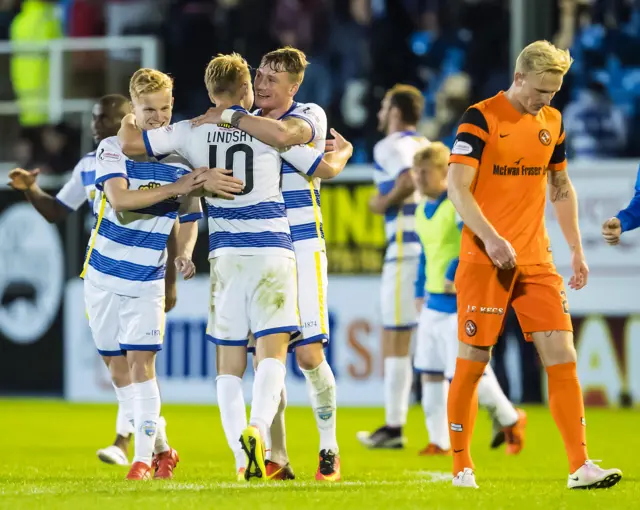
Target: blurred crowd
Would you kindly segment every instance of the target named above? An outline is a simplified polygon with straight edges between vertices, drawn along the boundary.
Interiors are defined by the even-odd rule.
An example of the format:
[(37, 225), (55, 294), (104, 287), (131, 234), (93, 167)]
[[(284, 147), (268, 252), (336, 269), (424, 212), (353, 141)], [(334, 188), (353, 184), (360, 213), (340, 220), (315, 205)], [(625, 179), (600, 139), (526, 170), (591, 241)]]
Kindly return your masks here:
[[(17, 42), (70, 37), (133, 35), (156, 35), (163, 43), (163, 69), (175, 78), (175, 121), (198, 115), (209, 106), (201, 74), (213, 54), (237, 51), (256, 67), (263, 52), (289, 44), (305, 50), (311, 62), (297, 100), (318, 103), (327, 110), (331, 125), (355, 142), (354, 163), (370, 162), (373, 145), (378, 139), (376, 112), (386, 89), (400, 82), (413, 84), (425, 93), (426, 107), (420, 130), (429, 137), (451, 144), (460, 114), (471, 104), (510, 85), (510, 0), (0, 0), (0, 38)], [(640, 155), (640, 0), (555, 0), (551, 37), (557, 45), (571, 48), (575, 63), (554, 103), (564, 112), (571, 158), (634, 157)], [(12, 158), (27, 167), (47, 161), (44, 171), (63, 172), (70, 169), (77, 154), (77, 130), (65, 124), (49, 127), (46, 110), (29, 107), (30, 101), (45, 96), (48, 89), (48, 61), (46, 55), (1, 57), (0, 100), (15, 98), (24, 106), (19, 118), (21, 129), (18, 141), (0, 149), (2, 161), (10, 148)], [(140, 63), (139, 51), (72, 53), (65, 60), (67, 98), (96, 97), (108, 93), (127, 93), (128, 78)]]

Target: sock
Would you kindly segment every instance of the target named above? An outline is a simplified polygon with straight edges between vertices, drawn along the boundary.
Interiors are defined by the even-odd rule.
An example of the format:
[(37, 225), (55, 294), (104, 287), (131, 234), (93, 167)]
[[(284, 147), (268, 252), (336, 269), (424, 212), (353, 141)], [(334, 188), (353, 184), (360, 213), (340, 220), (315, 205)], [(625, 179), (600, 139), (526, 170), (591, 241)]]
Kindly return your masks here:
[(171, 449), (168, 443), (167, 435), (166, 430), (166, 421), (164, 417), (160, 416), (158, 419), (156, 436), (154, 444), (154, 453), (158, 454), (169, 451)]
[(410, 357), (387, 357), (384, 361), (384, 393), (386, 421), (386, 425), (390, 427), (403, 427), (406, 423), (412, 379), (412, 366)]
[(478, 386), (478, 399), (481, 406), (495, 410), (495, 416), (501, 426), (505, 427), (514, 425), (518, 419), (518, 413), (503, 391), (490, 364), (487, 364), (484, 375), (480, 379)]
[(123, 437), (127, 437), (134, 433), (134, 402), (135, 392), (134, 385), (132, 384), (122, 387), (118, 387), (113, 384), (118, 402), (118, 410), (116, 424), (116, 433)]
[(587, 454), (585, 417), (583, 397), (577, 374), (576, 362), (547, 366), (549, 404), (550, 410), (563, 439), (569, 462), (570, 474), (574, 472), (583, 465), (588, 458)]
[(447, 409), (448, 413), (450, 442), (453, 450), (453, 471), (454, 477), (465, 468), (474, 468), (470, 450), (472, 436), (478, 405), (478, 398), (477, 387), (486, 367), (486, 363), (467, 360), (457, 357), (455, 373), (450, 386)]
[(336, 382), (332, 369), (325, 359), (315, 369), (309, 370), (301, 370), (306, 379), (308, 392), (314, 413), (320, 437), (320, 450), (332, 450), (337, 454), (338, 448), (336, 433)]
[(241, 378), (233, 375), (221, 375), (216, 378), (216, 383), (217, 399), (220, 412), (223, 429), (229, 446), (234, 455), (236, 467), (236, 472), (241, 468), (246, 467), (246, 458), (239, 440), (244, 430), (247, 426), (246, 406), (245, 404)]
[(448, 381), (437, 381), (439, 382), (426, 381), (422, 383), (422, 404), (425, 415), (429, 441), (444, 450), (449, 450), (451, 446), (448, 431), (447, 408), (447, 395), (449, 387)]
[(275, 358), (265, 358), (258, 364), (255, 375), (253, 389), (253, 396), (249, 423), (253, 426), (257, 427), (260, 432), (262, 438), (266, 438), (279, 406), (280, 402), (280, 397), (284, 384), (286, 372), (286, 368), (284, 364)]
[(134, 401), (135, 445), (135, 449), (133, 462), (143, 462), (150, 466), (153, 453), (158, 421), (160, 414), (161, 403), (159, 389), (155, 378), (141, 383), (133, 383), (136, 393)]
[(286, 447), (285, 411), (287, 403), (287, 398), (286, 387), (283, 386), (280, 399), (280, 403), (275, 416), (268, 436), (269, 440), (268, 442), (270, 451), (268, 459), (280, 465), (285, 465), (289, 462)]

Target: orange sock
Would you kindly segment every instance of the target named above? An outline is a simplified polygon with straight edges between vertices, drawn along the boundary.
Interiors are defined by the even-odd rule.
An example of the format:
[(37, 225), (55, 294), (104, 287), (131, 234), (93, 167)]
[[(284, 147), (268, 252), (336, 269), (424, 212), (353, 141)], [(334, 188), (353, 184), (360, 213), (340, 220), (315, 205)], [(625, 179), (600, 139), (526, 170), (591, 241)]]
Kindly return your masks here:
[(451, 383), (449, 392), (447, 409), (449, 422), (449, 432), (453, 455), (453, 472), (454, 476), (466, 468), (474, 468), (471, 457), (470, 446), (478, 408), (477, 386), (486, 366), (486, 363), (457, 358), (454, 378)]
[(582, 393), (577, 374), (576, 363), (565, 363), (547, 367), (549, 404), (552, 415), (563, 439), (569, 462), (570, 473), (574, 472), (585, 463), (588, 458), (586, 443), (586, 433), (584, 405)]

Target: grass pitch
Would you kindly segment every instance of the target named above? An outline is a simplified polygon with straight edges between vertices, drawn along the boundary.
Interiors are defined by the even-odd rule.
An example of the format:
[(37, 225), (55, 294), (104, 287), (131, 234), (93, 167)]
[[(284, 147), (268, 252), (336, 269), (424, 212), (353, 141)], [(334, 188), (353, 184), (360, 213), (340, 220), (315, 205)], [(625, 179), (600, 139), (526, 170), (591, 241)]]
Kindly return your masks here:
[(235, 481), (233, 460), (222, 431), (217, 407), (165, 405), (162, 414), (167, 418), (169, 441), (181, 456), (174, 481), (127, 482), (123, 479), (128, 469), (102, 464), (95, 455), (96, 450), (109, 444), (114, 439), (115, 405), (82, 405), (50, 400), (10, 400), (0, 400), (0, 509), (166, 509), (227, 509), (272, 508), (280, 510), (329, 509), (465, 509), (541, 508), (550, 509), (631, 509), (640, 506), (640, 485), (636, 473), (639, 468), (640, 438), (637, 433), (640, 416), (637, 410), (587, 410), (590, 454), (596, 459), (603, 458), (605, 467), (615, 466), (623, 469), (624, 479), (613, 489), (601, 491), (570, 491), (566, 489), (567, 467), (562, 443), (548, 410), (544, 408), (527, 408), (529, 419), (526, 448), (519, 457), (506, 457), (503, 450), (489, 450), (490, 424), (486, 414), (480, 411), (475, 433), (474, 453), (480, 490), (455, 490), (450, 483), (451, 458), (423, 458), (416, 454), (427, 442), (421, 408), (415, 406), (411, 408), (407, 430), (410, 445), (403, 451), (368, 451), (355, 440), (355, 431), (375, 428), (383, 421), (383, 411), (378, 409), (338, 409), (338, 425), (343, 481), (335, 484), (317, 483), (313, 478), (317, 465), (317, 431), (309, 408), (288, 408), (287, 413), (288, 442), (291, 461), (296, 473), (296, 481), (246, 484)]

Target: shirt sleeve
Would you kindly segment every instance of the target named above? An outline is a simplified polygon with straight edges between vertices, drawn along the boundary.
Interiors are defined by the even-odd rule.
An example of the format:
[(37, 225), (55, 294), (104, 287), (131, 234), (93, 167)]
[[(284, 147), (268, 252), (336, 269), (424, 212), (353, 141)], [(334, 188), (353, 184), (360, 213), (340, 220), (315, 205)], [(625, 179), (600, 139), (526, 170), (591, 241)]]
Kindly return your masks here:
[(95, 186), (99, 191), (103, 191), (104, 182), (112, 178), (120, 177), (128, 180), (126, 165), (126, 157), (123, 153), (119, 144), (115, 142), (116, 138), (114, 137), (102, 141), (98, 147), (96, 154), (96, 175)]
[(298, 118), (303, 120), (309, 124), (312, 132), (310, 140), (306, 143), (310, 143), (317, 139), (326, 139), (327, 129), (327, 119), (326, 114), (322, 108), (316, 104), (311, 103), (303, 105), (301, 108), (296, 108), (293, 112), (284, 118)]
[(418, 269), (417, 276), (415, 283), (415, 298), (425, 298), (426, 276), (426, 257), (423, 249), (420, 256)]
[(402, 174), (410, 170), (413, 165), (413, 158), (416, 151), (406, 150), (402, 150), (397, 145), (392, 147), (382, 148), (378, 152), (378, 158), (375, 162), (379, 168), (392, 178), (396, 179)]
[(72, 211), (77, 211), (87, 199), (84, 183), (82, 177), (82, 170), (87, 166), (86, 161), (87, 157), (85, 157), (76, 165), (69, 180), (65, 184), (56, 195), (56, 200), (68, 209)]
[(194, 222), (200, 220), (203, 216), (202, 207), (201, 202), (199, 197), (195, 197), (187, 196), (182, 203), (179, 210), (179, 221), (181, 224), (184, 223)]
[(477, 107), (471, 107), (465, 112), (460, 121), (455, 140), (452, 149), (450, 159), (450, 163), (457, 163), (473, 167), (474, 169), (478, 168), (486, 143), (489, 138), (489, 128), (487, 120), (483, 113)]
[(153, 157), (169, 154), (174, 152), (182, 154), (189, 136), (192, 130), (191, 123), (187, 120), (167, 126), (151, 130), (145, 131), (142, 134), (146, 150), (148, 156)]
[(628, 206), (617, 214), (616, 217), (620, 220), (622, 232), (633, 230), (640, 226), (640, 167), (639, 167), (634, 190), (634, 196)]
[(566, 151), (566, 147), (565, 143), (566, 139), (566, 135), (564, 127), (564, 123), (561, 121), (560, 133), (559, 137), (557, 141), (548, 166), (548, 170), (553, 171), (561, 171), (567, 169)]
[(312, 176), (323, 158), (324, 154), (318, 150), (308, 145), (298, 145), (291, 148), (285, 152), (281, 153), (282, 159), (289, 163), (297, 170), (307, 175)]

